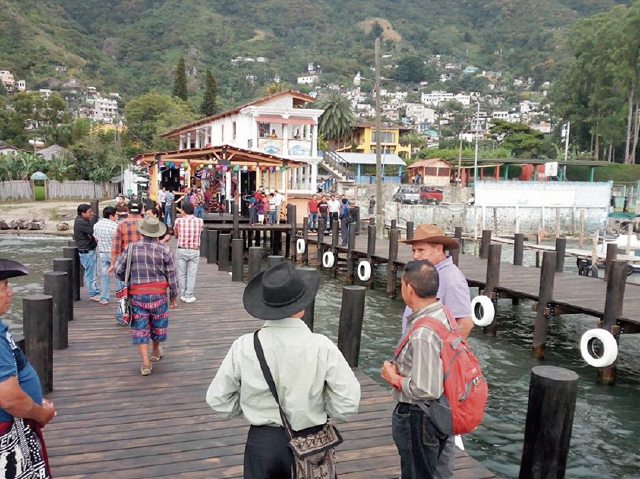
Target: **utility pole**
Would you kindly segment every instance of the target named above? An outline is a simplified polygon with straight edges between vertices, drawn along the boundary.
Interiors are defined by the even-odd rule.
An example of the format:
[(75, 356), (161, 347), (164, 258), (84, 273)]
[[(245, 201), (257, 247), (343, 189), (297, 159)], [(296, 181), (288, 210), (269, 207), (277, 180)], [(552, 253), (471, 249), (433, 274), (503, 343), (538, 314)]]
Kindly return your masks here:
[(567, 166), (566, 163), (568, 159), (569, 135), (570, 137), (570, 121), (568, 121), (566, 125), (566, 129), (564, 128), (563, 127), (563, 131), (565, 138), (565, 144), (564, 161), (565, 163), (563, 167), (563, 181), (566, 181), (566, 170)]
[(375, 39), (375, 85), (376, 95), (375, 99), (376, 107), (376, 218), (377, 230), (382, 233), (384, 230), (383, 203), (382, 180), (381, 138), (381, 110), (380, 87), (380, 37)]
[(478, 100), (477, 109), (476, 126), (474, 130), (475, 134), (475, 144), (474, 167), (474, 196), (475, 194), (477, 179), (478, 157), (478, 135), (480, 119), (480, 105)]

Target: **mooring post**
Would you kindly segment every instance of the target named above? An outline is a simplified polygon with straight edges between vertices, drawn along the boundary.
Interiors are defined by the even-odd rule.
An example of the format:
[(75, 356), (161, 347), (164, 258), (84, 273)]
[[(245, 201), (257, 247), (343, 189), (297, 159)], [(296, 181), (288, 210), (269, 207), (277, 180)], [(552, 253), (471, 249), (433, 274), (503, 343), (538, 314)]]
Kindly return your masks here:
[(279, 255), (271, 255), (269, 256), (268, 257), (268, 268), (270, 268), (281, 262), (282, 262), (286, 259), (283, 256)]
[(406, 239), (413, 239), (414, 233), (414, 222), (412, 221), (407, 221), (406, 224)]
[(556, 239), (555, 249), (557, 254), (556, 259), (556, 272), (561, 273), (563, 272), (564, 266), (566, 247), (566, 237), (562, 237), (558, 236)]
[[(501, 244), (490, 244), (488, 248), (488, 256), (485, 287), (484, 294), (491, 299), (497, 312), (498, 300), (496, 289), (499, 286), (500, 276)], [(483, 329), (484, 334), (490, 336), (495, 336), (497, 329), (497, 314), (496, 314), (491, 324)]]
[(387, 275), (386, 294), (388, 298), (393, 299), (396, 297), (396, 281), (397, 267), (395, 263), (398, 253), (398, 248), (399, 230), (395, 228), (390, 230), (389, 235), (389, 250), (387, 268)]
[(489, 246), (491, 242), (492, 232), (491, 230), (483, 230), (482, 233), (480, 249), (480, 258), (484, 259), (488, 259), (488, 252)]
[(44, 282), (43, 293), (53, 298), (52, 311), (52, 345), (53, 349), (64, 349), (68, 347), (68, 325), (67, 310), (71, 309), (68, 292), (66, 289), (68, 284), (67, 273), (63, 272), (48, 271), (44, 273)]
[(208, 242), (209, 238), (208, 231), (209, 231), (206, 227), (202, 230), (200, 238), (200, 257), (204, 257), (205, 258), (207, 257), (208, 249)]
[[(314, 328), (315, 310), (315, 298), (305, 309), (304, 314), (301, 319), (307, 326), (312, 332)], [(302, 267), (298, 270), (312, 271), (316, 271), (316, 268), (308, 267)]]
[(51, 295), (33, 295), (23, 298), (23, 328), (25, 339), (25, 351), (27, 358), (35, 370), (40, 380), (43, 394), (47, 394), (53, 391), (53, 300)]
[(232, 281), (237, 282), (243, 282), (243, 273), (244, 251), (244, 242), (242, 238), (237, 238), (232, 240)]
[(534, 324), (533, 351), (533, 356), (537, 359), (543, 359), (545, 350), (546, 336), (549, 318), (551, 314), (550, 309), (548, 305), (552, 299), (554, 287), (556, 258), (556, 251), (545, 251), (543, 254), (542, 265), (540, 277), (538, 301), (536, 311), (536, 316)]
[(67, 322), (74, 320), (73, 306), (74, 298), (74, 294), (72, 282), (73, 268), (73, 260), (68, 258), (57, 258), (53, 260), (53, 271), (66, 273), (65, 282), (65, 289), (67, 296), (67, 302), (68, 306), (64, 311)]
[(73, 260), (72, 284), (73, 294), (73, 301), (80, 301), (80, 278), (81, 280), (79, 255), (77, 246), (68, 246), (62, 248), (63, 252), (63, 257), (68, 258)]
[(525, 428), (523, 452), (519, 475), (519, 479), (564, 479), (569, 449), (578, 388), (578, 374), (570, 370), (553, 366), (537, 366), (532, 368)]
[(262, 248), (257, 246), (251, 246), (248, 251), (248, 281), (250, 281), (261, 272), (262, 264)]
[(232, 204), (233, 226), (233, 234), (232, 239), (236, 239), (240, 238), (239, 231), (239, 205), (237, 205), (234, 201)]
[(206, 231), (208, 236), (207, 243), (207, 263), (212, 264), (217, 263), (218, 259), (218, 249), (219, 231), (207, 229)]
[(94, 226), (97, 223), (99, 218), (102, 217), (101, 213), (99, 210), (99, 201), (98, 199), (94, 199), (90, 201), (90, 205), (92, 210), (91, 222)]
[[(308, 235), (309, 231), (308, 218), (303, 218), (302, 233), (302, 238), (304, 242), (304, 250), (302, 254), (302, 258), (301, 260), (304, 265), (308, 265)], [(297, 245), (296, 247), (296, 253), (297, 251)], [(297, 238), (296, 241), (297, 243)]]
[(616, 243), (608, 243), (607, 246), (606, 256), (605, 263), (605, 281), (608, 281), (610, 272), (611, 263), (617, 259), (618, 247)]
[(373, 290), (375, 286), (375, 275), (374, 258), (376, 247), (376, 225), (369, 224), (367, 227), (368, 231), (367, 246), (367, 260), (371, 267), (371, 275), (368, 281), (368, 288)]
[(171, 205), (171, 224), (167, 226), (169, 226), (173, 231), (174, 224), (175, 225), (177, 210), (177, 206), (176, 201), (172, 201), (174, 202)]
[[(462, 237), (463, 233), (463, 227), (461, 226), (456, 226), (454, 229), (454, 236), (458, 241), (459, 246), (460, 244), (460, 249), (464, 249), (464, 245)], [(462, 251), (462, 254), (464, 254), (464, 251)]]
[(361, 286), (343, 286), (342, 300), (340, 314), (338, 337), (338, 347), (351, 367), (357, 367), (358, 365), (363, 320), (364, 316), (365, 294), (365, 287)]
[(355, 258), (353, 252), (355, 249), (356, 241), (357, 223), (353, 222), (353, 223), (348, 224), (348, 238), (347, 255), (347, 259), (346, 282), (353, 285), (355, 277)]
[(337, 277), (338, 261), (338, 249), (337, 249), (339, 238), (339, 222), (334, 220), (331, 226), (332, 227), (331, 250), (334, 256), (334, 263), (331, 269), (330, 273), (333, 278)]
[(317, 235), (317, 261), (321, 266), (322, 259), (324, 252), (324, 238), (326, 226), (325, 222), (323, 218), (319, 219)]
[[(602, 327), (607, 330), (619, 341), (620, 327), (616, 322), (622, 315), (628, 265), (627, 261), (615, 260), (610, 263), (609, 278), (607, 285), (604, 312), (603, 314)], [(610, 385), (614, 383), (616, 379), (616, 362), (609, 366), (604, 368), (598, 368), (598, 379), (601, 383)]]
[(520, 233), (516, 233), (514, 236), (514, 252), (513, 265), (523, 265), (524, 238), (524, 234)]
[(231, 239), (231, 234), (219, 234), (218, 239), (218, 244), (219, 248), (218, 253), (218, 271), (229, 271), (229, 259)]

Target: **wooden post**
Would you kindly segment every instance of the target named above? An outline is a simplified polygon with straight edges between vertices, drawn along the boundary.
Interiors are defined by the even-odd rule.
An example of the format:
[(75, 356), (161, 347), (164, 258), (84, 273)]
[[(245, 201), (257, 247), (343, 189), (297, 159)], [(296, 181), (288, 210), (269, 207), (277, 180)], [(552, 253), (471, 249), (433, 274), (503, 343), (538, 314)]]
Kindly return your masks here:
[(248, 281), (250, 281), (261, 272), (262, 262), (262, 248), (257, 246), (249, 247), (248, 270)]
[[(540, 252), (537, 248), (536, 250), (535, 259), (535, 267), (538, 268), (540, 267)], [(539, 231), (537, 234), (536, 232), (536, 245), (540, 245), (541, 243), (541, 236)]]
[(406, 224), (406, 239), (413, 239), (414, 233), (414, 222), (412, 221), (407, 221)]
[(371, 266), (371, 276), (368, 282), (368, 287), (373, 290), (375, 286), (375, 272), (373, 256), (375, 255), (376, 247), (376, 224), (370, 224), (366, 227), (368, 228), (367, 249), (367, 259)]
[(330, 273), (333, 278), (337, 277), (338, 259), (338, 252), (337, 248), (339, 237), (339, 221), (333, 221), (331, 227), (332, 227), (331, 250), (334, 256), (334, 264), (331, 269)]
[(491, 242), (492, 232), (491, 230), (483, 230), (482, 233), (481, 243), (480, 250), (480, 258), (484, 259), (488, 259), (488, 254), (489, 246)]
[(209, 238), (208, 231), (209, 231), (206, 227), (202, 229), (200, 240), (200, 257), (204, 257), (205, 258), (207, 257), (208, 249), (208, 242)]
[[(460, 249), (464, 249), (464, 244), (462, 239), (463, 231), (463, 227), (461, 226), (456, 226), (454, 229), (454, 237), (459, 240), (458, 241), (459, 246), (460, 244)], [(464, 254), (463, 250), (461, 254)]]
[(270, 268), (281, 262), (285, 260), (283, 256), (277, 255), (272, 255), (268, 256), (268, 268)]
[(94, 199), (90, 201), (90, 205), (92, 210), (91, 222), (93, 226), (94, 225), (98, 222), (98, 219), (102, 216), (99, 210), (99, 201), (98, 199)]
[[(609, 278), (607, 285), (602, 327), (612, 333), (618, 342), (620, 331), (617, 321), (622, 315), (628, 264), (626, 261), (615, 260), (611, 262), (609, 273)], [(601, 383), (610, 385), (614, 383), (616, 379), (616, 361), (608, 367), (598, 369), (598, 378)]]
[[(302, 254), (302, 261), (305, 266), (308, 265), (308, 233), (309, 231), (308, 218), (303, 218), (303, 224), (302, 237), (305, 246), (304, 251)], [(296, 253), (297, 251), (297, 246), (296, 248)]]
[(346, 281), (349, 285), (354, 283), (355, 269), (355, 260), (353, 252), (355, 248), (356, 241), (357, 223), (349, 223), (348, 226), (348, 235), (347, 258), (347, 262)]
[(498, 224), (497, 213), (497, 209), (495, 206), (492, 208), (493, 212), (493, 231), (495, 231), (496, 237), (498, 234)]
[(244, 242), (242, 238), (237, 238), (232, 240), (232, 281), (237, 282), (243, 282), (243, 272), (244, 250)]
[(514, 254), (513, 265), (523, 265), (524, 238), (524, 234), (520, 233), (516, 233), (514, 236)]
[[(304, 315), (301, 319), (307, 326), (312, 332), (314, 327), (315, 311), (315, 298), (305, 309)], [(302, 267), (298, 270), (315, 271), (315, 268), (307, 267)]]
[(71, 303), (69, 303), (69, 297), (67, 289), (68, 284), (67, 273), (63, 272), (48, 271), (44, 273), (44, 294), (53, 297), (52, 312), (52, 345), (53, 349), (64, 349), (68, 347), (68, 325), (67, 310), (71, 309)]
[(579, 235), (578, 248), (581, 249), (583, 248), (584, 232), (584, 210), (582, 209), (580, 210), (579, 231)]
[(177, 206), (176, 201), (172, 201), (174, 202), (171, 205), (171, 224), (167, 226), (169, 226), (172, 231), (175, 224), (177, 211)]
[(63, 248), (63, 257), (68, 258), (73, 260), (72, 284), (73, 294), (73, 301), (80, 301), (80, 281), (81, 277), (80, 272), (80, 263), (78, 250), (77, 246), (68, 246)]
[(532, 368), (524, 440), (523, 453), (519, 475), (519, 479), (564, 479), (569, 450), (578, 386), (578, 374), (570, 370), (553, 366), (537, 366)]
[(219, 245), (218, 254), (218, 271), (229, 271), (229, 254), (231, 239), (231, 234), (219, 234), (218, 239), (218, 247)]
[[(497, 296), (495, 290), (499, 285), (500, 277), (501, 244), (490, 244), (489, 246), (486, 277), (486, 283), (484, 294), (492, 300), (497, 312)], [(483, 329), (484, 334), (490, 336), (495, 336), (497, 329), (497, 315), (495, 315), (492, 323)]]
[(207, 263), (212, 264), (217, 263), (218, 259), (218, 249), (219, 231), (207, 229), (209, 230), (206, 230), (208, 238), (207, 241)]
[(556, 255), (556, 251), (545, 251), (543, 254), (542, 266), (540, 278), (538, 301), (534, 326), (533, 349), (533, 356), (537, 359), (543, 359), (545, 351), (546, 335), (550, 313), (548, 309), (548, 303), (552, 300), (555, 276)]
[(322, 258), (324, 253), (324, 237), (325, 233), (326, 225), (322, 217), (319, 221), (317, 233), (317, 262), (321, 265)]
[(557, 255), (556, 258), (556, 272), (561, 273), (563, 272), (564, 266), (566, 247), (566, 238), (557, 236), (556, 239), (556, 245), (555, 247)]
[(27, 358), (35, 370), (40, 380), (43, 394), (47, 394), (53, 391), (53, 327), (52, 323), (53, 317), (53, 298), (49, 295), (32, 295), (23, 298), (23, 327)]
[(73, 311), (74, 294), (72, 282), (73, 268), (73, 260), (68, 258), (57, 258), (53, 260), (53, 271), (66, 273), (65, 281), (66, 283), (65, 289), (67, 296), (67, 302), (68, 306), (64, 311), (67, 322), (74, 320), (74, 309)]
[(297, 230), (297, 210), (296, 205), (289, 205), (288, 210), (289, 217), (288, 220), (291, 228), (289, 236), (290, 244), (289, 242), (290, 253), (290, 257), (295, 265), (297, 258), (296, 242)]
[(392, 219), (390, 223), (390, 229), (396, 229), (397, 227), (397, 221), (396, 219)]
[(272, 230), (271, 233), (272, 234), (273, 252), (274, 255), (278, 255), (281, 253), (282, 249), (282, 232), (280, 231), (276, 231)]
[(338, 337), (338, 347), (351, 367), (357, 367), (358, 365), (365, 301), (365, 287), (361, 286), (343, 286), (342, 302), (341, 306), (340, 315)]
[(617, 259), (618, 247), (616, 243), (608, 243), (607, 246), (606, 256), (605, 263), (605, 281), (608, 281), (610, 271), (611, 263)]
[(393, 299), (396, 297), (396, 278), (397, 268), (394, 262), (397, 260), (398, 248), (399, 230), (394, 228), (389, 231), (389, 250), (387, 268), (387, 275), (386, 294), (388, 298)]

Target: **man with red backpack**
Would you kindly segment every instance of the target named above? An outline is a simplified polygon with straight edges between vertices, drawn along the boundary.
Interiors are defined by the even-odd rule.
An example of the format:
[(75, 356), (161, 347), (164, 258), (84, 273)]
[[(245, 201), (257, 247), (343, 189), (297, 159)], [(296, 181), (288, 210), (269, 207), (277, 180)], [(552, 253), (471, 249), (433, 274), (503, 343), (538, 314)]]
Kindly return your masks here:
[(412, 311), (408, 319), (407, 329), (396, 349), (393, 361), (384, 361), (380, 376), (393, 387), (393, 396), (398, 401), (392, 417), (392, 432), (401, 460), (401, 478), (406, 479), (431, 479), (435, 477), (435, 471), (449, 437), (471, 431), (480, 423), (487, 397), (487, 387), (476, 359), (468, 348), (452, 315), (436, 297), (439, 284), (437, 270), (426, 259), (406, 263), (402, 280), (402, 298)]

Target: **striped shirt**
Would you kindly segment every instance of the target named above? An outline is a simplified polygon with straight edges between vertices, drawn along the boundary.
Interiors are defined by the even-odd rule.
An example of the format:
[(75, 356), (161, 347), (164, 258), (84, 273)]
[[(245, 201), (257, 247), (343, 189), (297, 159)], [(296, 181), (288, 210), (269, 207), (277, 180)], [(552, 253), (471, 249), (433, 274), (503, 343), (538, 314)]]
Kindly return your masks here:
[(161, 282), (168, 282), (170, 290), (170, 299), (173, 300), (177, 298), (178, 294), (178, 288), (176, 270), (173, 256), (169, 248), (164, 244), (159, 242), (157, 238), (142, 237), (140, 241), (130, 244), (116, 260), (115, 269), (115, 273), (118, 278), (124, 281), (127, 260), (128, 248), (133, 247), (131, 266), (131, 277), (130, 284), (134, 285)]
[(112, 247), (113, 239), (115, 235), (118, 223), (107, 218), (102, 218), (94, 225), (94, 236), (98, 242), (98, 249), (100, 253), (110, 253)]
[(177, 219), (174, 226), (174, 234), (177, 238), (177, 248), (200, 249), (200, 240), (204, 225), (203, 219), (190, 215), (186, 215)]
[[(403, 377), (401, 390), (393, 389), (392, 394), (395, 400), (399, 402), (414, 403), (421, 401), (427, 401), (439, 398), (443, 393), (443, 369), (440, 358), (440, 353), (442, 346), (442, 341), (438, 335), (427, 327), (419, 327), (413, 333), (394, 361), (398, 369), (399, 374)], [(411, 329), (414, 320), (424, 316), (430, 316), (442, 322), (451, 331), (450, 326), (441, 302), (437, 301), (411, 314), (408, 319), (407, 331)]]
[(111, 249), (111, 254), (116, 256), (121, 255), (128, 244), (140, 240), (142, 236), (137, 229), (137, 223), (143, 219), (141, 215), (137, 214), (130, 214), (127, 218), (120, 221), (117, 226)]

